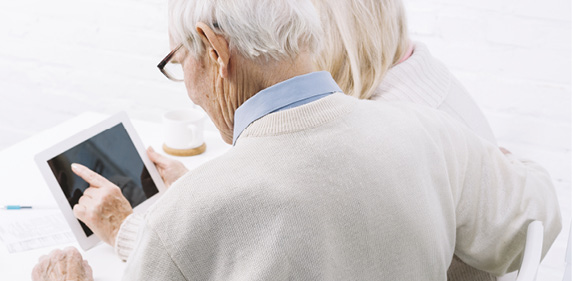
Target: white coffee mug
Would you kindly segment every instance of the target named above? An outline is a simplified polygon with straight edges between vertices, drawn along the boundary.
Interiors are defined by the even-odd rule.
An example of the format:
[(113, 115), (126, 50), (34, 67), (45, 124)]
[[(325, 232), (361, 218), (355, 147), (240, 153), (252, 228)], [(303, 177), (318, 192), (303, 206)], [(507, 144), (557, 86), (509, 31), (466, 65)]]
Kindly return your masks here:
[(205, 148), (203, 134), (206, 115), (201, 109), (196, 108), (175, 110), (165, 113), (163, 117), (164, 149), (167, 153), (179, 156), (187, 156), (199, 154), (203, 152)]

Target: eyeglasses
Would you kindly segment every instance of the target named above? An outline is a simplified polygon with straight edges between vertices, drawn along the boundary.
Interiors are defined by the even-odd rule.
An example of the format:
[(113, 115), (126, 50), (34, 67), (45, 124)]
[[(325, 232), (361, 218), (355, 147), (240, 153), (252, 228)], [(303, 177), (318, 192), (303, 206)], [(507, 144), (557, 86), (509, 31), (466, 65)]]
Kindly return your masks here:
[(176, 48), (171, 51), (157, 66), (162, 73), (169, 79), (173, 81), (180, 82), (184, 81), (184, 75), (182, 65), (179, 63), (171, 62), (171, 60), (174, 56), (177, 51), (184, 45), (180, 43)]

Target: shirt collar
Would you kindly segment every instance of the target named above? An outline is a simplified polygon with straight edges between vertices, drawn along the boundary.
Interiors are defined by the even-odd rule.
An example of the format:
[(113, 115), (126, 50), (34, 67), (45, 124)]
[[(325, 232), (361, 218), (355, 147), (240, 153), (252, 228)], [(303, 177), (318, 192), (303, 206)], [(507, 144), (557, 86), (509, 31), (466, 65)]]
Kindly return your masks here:
[(329, 72), (324, 71), (320, 71), (294, 77), (285, 81), (276, 84), (257, 93), (246, 101), (236, 110), (234, 118), (233, 145), (243, 131), (253, 122), (270, 113), (302, 105), (318, 99), (335, 92), (341, 92), (341, 90), (334, 80)]

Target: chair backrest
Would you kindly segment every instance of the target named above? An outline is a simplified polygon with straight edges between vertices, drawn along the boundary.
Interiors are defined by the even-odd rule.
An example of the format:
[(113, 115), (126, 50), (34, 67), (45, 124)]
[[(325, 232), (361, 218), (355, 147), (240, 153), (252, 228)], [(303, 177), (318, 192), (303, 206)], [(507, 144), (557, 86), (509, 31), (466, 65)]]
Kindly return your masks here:
[(528, 225), (526, 241), (525, 246), (522, 263), (520, 268), (518, 274), (516, 281), (532, 281), (536, 280), (537, 273), (541, 258), (543, 241), (543, 232), (544, 228), (542, 222), (538, 221), (533, 221)]
[(566, 252), (565, 263), (566, 263), (565, 268), (565, 272), (563, 277), (563, 281), (568, 281), (572, 280), (571, 264), (572, 262), (572, 223), (571, 223), (569, 232), (568, 241)]

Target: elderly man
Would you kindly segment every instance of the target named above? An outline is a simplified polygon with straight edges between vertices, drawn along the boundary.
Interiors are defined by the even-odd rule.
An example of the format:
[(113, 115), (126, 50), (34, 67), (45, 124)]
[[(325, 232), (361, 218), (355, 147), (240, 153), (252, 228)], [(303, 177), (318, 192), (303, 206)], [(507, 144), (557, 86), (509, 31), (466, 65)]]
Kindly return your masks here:
[[(517, 269), (523, 249), (525, 228), (531, 220), (541, 220), (545, 226), (544, 254), (560, 230), (560, 216), (555, 193), (547, 173), (533, 162), (522, 161), (475, 136), (463, 126), (437, 111), (405, 104), (362, 101), (343, 95), (328, 72), (314, 72), (312, 59), (317, 50), (321, 31), (317, 14), (308, 0), (225, 0), (172, 0), (170, 4), (170, 32), (173, 51), (165, 60), (181, 64), (189, 97), (206, 111), (219, 129), (224, 140), (235, 145), (228, 153), (189, 172), (182, 167), (150, 153), (168, 184), (175, 182), (132, 231), (138, 233), (136, 246), (130, 254), (124, 279), (132, 280), (446, 280), (446, 272), (454, 254), (476, 268), (497, 274)], [(118, 232), (125, 232), (125, 219), (132, 211), (115, 185), (82, 166), (73, 165), (74, 171), (91, 184), (90, 190), (74, 208), (74, 213), (107, 242), (115, 246)], [(75, 250), (65, 250), (43, 258), (33, 272), (34, 280), (92, 280), (92, 270)], [(176, 81), (174, 74), (164, 71), (167, 76)]]

